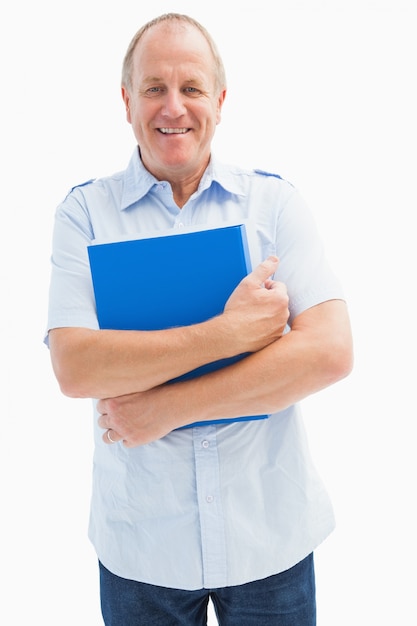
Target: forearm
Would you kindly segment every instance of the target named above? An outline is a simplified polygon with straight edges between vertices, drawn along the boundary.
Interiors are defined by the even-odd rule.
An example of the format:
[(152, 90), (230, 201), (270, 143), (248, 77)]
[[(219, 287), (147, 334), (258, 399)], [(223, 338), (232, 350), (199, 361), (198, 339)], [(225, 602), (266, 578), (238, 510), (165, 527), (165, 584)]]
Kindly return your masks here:
[(138, 331), (121, 331), (101, 330), (97, 331), (79, 328), (60, 328), (50, 331), (49, 340), (54, 371), (63, 393), (73, 397), (91, 397), (95, 398), (112, 397), (147, 390), (192, 370), (206, 363), (238, 354), (240, 347), (235, 334), (225, 321), (221, 317), (190, 327), (148, 332)]
[[(302, 315), (291, 331), (272, 344), (229, 367), (209, 374), (203, 378), (191, 380), (160, 391), (167, 394), (164, 402), (169, 403), (171, 414), (175, 410), (180, 424), (223, 417), (230, 418), (247, 415), (266, 414), (277, 412), (334, 383), (348, 375), (352, 367), (352, 343), (349, 323), (344, 302), (334, 301), (319, 306), (307, 313), (308, 324)], [(325, 322), (319, 318), (323, 316), (323, 307), (326, 311)], [(316, 317), (318, 325), (313, 325)]]
[[(346, 306), (340, 301), (331, 301), (312, 308), (297, 317), (290, 332), (265, 347), (234, 364), (198, 378), (152, 388), (142, 393), (100, 400), (97, 406), (100, 413), (99, 424), (102, 428), (111, 430), (113, 441), (123, 441), (126, 446), (131, 447), (144, 444), (164, 436), (174, 429), (200, 421), (269, 413), (280, 411), (344, 377), (352, 370), (352, 342)], [(109, 442), (104, 433), (103, 440)]]
[(270, 257), (240, 282), (228, 300), (222, 314), (199, 324), (156, 331), (131, 331), (91, 330), (83, 328), (57, 328), (50, 331), (49, 340), (54, 371), (63, 393), (73, 397), (109, 398), (148, 390), (210, 362), (248, 352), (254, 352), (273, 342), (282, 335), (288, 318), (288, 297), (285, 286), (268, 278), (277, 268), (278, 261), (277, 257)]

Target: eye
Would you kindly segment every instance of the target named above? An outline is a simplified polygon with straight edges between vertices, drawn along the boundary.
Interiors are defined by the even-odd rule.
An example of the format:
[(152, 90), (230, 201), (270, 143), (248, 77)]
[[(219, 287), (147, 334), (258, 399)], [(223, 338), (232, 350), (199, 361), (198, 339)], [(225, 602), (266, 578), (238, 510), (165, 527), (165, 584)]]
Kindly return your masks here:
[(146, 89), (146, 95), (151, 95), (149, 96), (158, 95), (164, 90), (161, 87), (157, 86), (153, 86)]
[(184, 88), (184, 92), (191, 95), (198, 95), (200, 92), (197, 88), (189, 86)]

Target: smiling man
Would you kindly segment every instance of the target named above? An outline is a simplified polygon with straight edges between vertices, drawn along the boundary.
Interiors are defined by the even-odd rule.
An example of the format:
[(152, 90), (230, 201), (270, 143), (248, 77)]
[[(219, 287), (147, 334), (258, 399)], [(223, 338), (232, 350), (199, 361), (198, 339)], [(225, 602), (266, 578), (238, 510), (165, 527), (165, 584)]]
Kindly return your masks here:
[[(54, 229), (49, 313), (46, 341), (50, 348), (53, 367), (63, 393), (73, 397), (94, 397), (95, 446), (92, 502), (89, 535), (99, 558), (102, 615), (107, 626), (204, 626), (207, 622), (207, 602), (212, 599), (220, 626), (314, 626), (316, 617), (313, 551), (334, 528), (332, 505), (311, 461), (298, 401), (348, 376), (352, 366), (352, 346), (349, 319), (341, 287), (328, 264), (311, 214), (294, 187), (275, 174), (223, 165), (212, 155), (211, 144), (226, 96), (226, 81), (222, 62), (212, 38), (200, 24), (188, 16), (168, 13), (149, 22), (136, 33), (123, 60), (122, 95), (137, 144), (125, 171), (74, 187), (57, 209)], [(87, 249), (96, 240), (144, 237), (159, 231), (226, 225), (249, 220), (254, 226), (252, 261), (255, 269), (237, 285), (220, 314), (199, 324), (156, 331), (99, 329)], [(190, 379), (168, 382), (198, 367), (244, 353), (248, 356), (218, 370)], [(269, 418), (217, 424), (213, 420), (265, 415)], [(161, 290), (170, 258), (157, 259)], [(205, 262), (203, 251), (191, 262), (198, 266)]]
[[(223, 73), (217, 73), (213, 63), (213, 54), (208, 41), (200, 31), (181, 22), (175, 23), (167, 22), (145, 31), (132, 46), (129, 51), (122, 89), (128, 120), (131, 124), (141, 152), (142, 164), (160, 180), (170, 180), (175, 201), (180, 208), (197, 188), (210, 159), (211, 143), (216, 126), (220, 122), (221, 110), (226, 92)], [(206, 71), (211, 64), (213, 71)]]

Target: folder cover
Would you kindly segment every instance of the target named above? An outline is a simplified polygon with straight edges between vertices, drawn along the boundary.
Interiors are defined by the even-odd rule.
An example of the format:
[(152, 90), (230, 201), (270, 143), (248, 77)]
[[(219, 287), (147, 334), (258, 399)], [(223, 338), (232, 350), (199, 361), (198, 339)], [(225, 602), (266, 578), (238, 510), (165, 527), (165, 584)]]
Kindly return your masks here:
[[(168, 234), (107, 243), (98, 243), (87, 246), (95, 296), (97, 313), (100, 328), (120, 330), (157, 330), (200, 323), (221, 313), (230, 295), (238, 284), (251, 270), (251, 265), (245, 223), (202, 230), (184, 231), (172, 231)], [(242, 355), (209, 363), (175, 379), (180, 380), (197, 376), (230, 364), (247, 355)], [(195, 423), (190, 426), (262, 419), (268, 415), (257, 415)]]

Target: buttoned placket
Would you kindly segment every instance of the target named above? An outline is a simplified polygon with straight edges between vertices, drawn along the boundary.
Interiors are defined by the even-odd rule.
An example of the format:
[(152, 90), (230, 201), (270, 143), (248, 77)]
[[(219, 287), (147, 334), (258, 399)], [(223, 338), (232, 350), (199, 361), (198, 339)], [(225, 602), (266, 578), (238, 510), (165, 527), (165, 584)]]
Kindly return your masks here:
[[(227, 580), (225, 526), (221, 496), (219, 461), (215, 425), (198, 427), (193, 429), (193, 437), (198, 505), (200, 522), (203, 575), (203, 584), (205, 588), (213, 588), (227, 586)], [(192, 225), (193, 217), (192, 207), (194, 200), (192, 197), (176, 215), (173, 226), (174, 230), (181, 231)], [(164, 197), (164, 202), (169, 210), (173, 211), (177, 208), (171, 194), (171, 190), (168, 184), (161, 182), (157, 186), (158, 193)]]
[(200, 522), (204, 587), (209, 588), (227, 586), (226, 548), (224, 519), (221, 496), (219, 462), (216, 434), (216, 425), (193, 428), (193, 436), (196, 476), (197, 494)]

